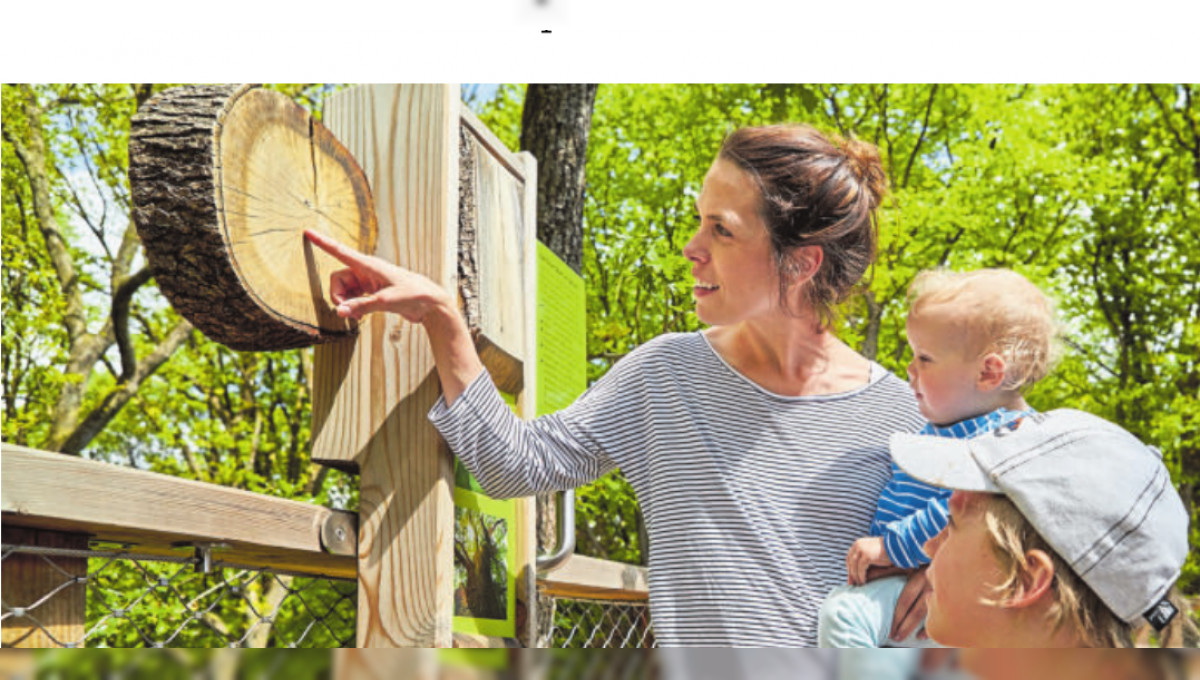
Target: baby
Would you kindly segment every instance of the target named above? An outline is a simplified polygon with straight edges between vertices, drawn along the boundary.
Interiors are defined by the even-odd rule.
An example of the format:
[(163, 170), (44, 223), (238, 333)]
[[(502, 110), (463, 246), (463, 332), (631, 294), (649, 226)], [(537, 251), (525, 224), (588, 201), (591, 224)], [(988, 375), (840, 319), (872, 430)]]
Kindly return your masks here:
[[(922, 414), (930, 421), (920, 434), (965, 439), (993, 430), (1031, 413), (1021, 393), (1048, 373), (1056, 329), (1052, 303), (1038, 288), (1019, 274), (1009, 270), (988, 269), (965, 273), (926, 271), (918, 275), (909, 289), (908, 342), (914, 354), (907, 372)], [(869, 536), (857, 540), (847, 553), (848, 585), (836, 588), (823, 603), (819, 618), (818, 640), (821, 647), (929, 646), (924, 640), (888, 641), (893, 612), (907, 578), (897, 575), (867, 581), (870, 567), (915, 568), (930, 562), (922, 546), (946, 527), (948, 491), (915, 480), (893, 463), (893, 477), (882, 491)]]

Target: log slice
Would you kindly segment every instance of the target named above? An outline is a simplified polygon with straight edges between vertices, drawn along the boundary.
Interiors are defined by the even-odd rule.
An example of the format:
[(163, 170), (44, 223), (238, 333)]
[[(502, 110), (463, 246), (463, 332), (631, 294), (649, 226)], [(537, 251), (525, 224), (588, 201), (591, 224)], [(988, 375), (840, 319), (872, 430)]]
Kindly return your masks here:
[(189, 86), (164, 91), (146, 103), (133, 119), (129, 147), (134, 220), (158, 285), (177, 311), (213, 340), (237, 350), (275, 350), (301, 347), (340, 339), (357, 332), (354, 323), (337, 317), (328, 300), (329, 275), (343, 265), (303, 240), (302, 230), (312, 227), (366, 253), (374, 252), (377, 226), (367, 178), (343, 145), (304, 109), (281, 94), (248, 86)]

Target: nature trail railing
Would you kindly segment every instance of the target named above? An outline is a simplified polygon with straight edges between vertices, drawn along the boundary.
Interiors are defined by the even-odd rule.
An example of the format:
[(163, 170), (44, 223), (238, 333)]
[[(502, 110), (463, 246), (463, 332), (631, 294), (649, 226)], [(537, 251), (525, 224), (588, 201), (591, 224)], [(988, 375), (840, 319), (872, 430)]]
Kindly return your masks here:
[[(356, 516), (352, 513), (85, 459), (5, 444), (2, 448), (3, 545), (0, 560), (3, 571), (1, 629), (4, 647), (188, 646), (219, 647), (355, 646), (358, 557), (352, 554), (357, 543)], [(553, 618), (544, 625), (539, 647), (652, 647), (644, 569), (576, 555), (537, 582), (537, 601)]]

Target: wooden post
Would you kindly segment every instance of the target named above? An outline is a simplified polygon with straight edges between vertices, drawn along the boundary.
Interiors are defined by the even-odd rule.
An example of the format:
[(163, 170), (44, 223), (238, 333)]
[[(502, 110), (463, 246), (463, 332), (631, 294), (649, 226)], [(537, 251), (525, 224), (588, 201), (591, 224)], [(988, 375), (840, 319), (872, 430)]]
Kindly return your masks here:
[[(453, 537), (452, 466), (449, 451), (425, 416), (440, 392), (425, 329), (389, 314), (366, 317), (355, 341), (318, 346), (314, 354), (313, 461), (359, 470), (360, 482), (357, 647), (445, 647), (451, 645)], [(457, 212), (459, 87), (447, 85), (362, 86), (332, 96), (326, 106), (328, 126), (359, 161), (372, 188), (379, 227), (374, 255), (423, 274), (450, 290), (454, 290)]]
[[(393, 315), (373, 314), (355, 327), (335, 318), (326, 291), (330, 261), (299, 236), (305, 226), (329, 233), (358, 249), (424, 275), (448, 290), (457, 290), (483, 362), (501, 391), (515, 397), (520, 416), (536, 414), (535, 347), (529, 330), (534, 312), (536, 169), (531, 157), (511, 154), (460, 102), (458, 85), (360, 86), (335, 94), (326, 104), (327, 129), (285, 98), (247, 87), (183, 88), (158, 95), (139, 115), (130, 148), (137, 222), (157, 277), (174, 280), (172, 303), (209, 336), (241, 350), (276, 349), (318, 343), (313, 362), (313, 461), (360, 474), (357, 643), (359, 647), (446, 647), (454, 642), (455, 507), (452, 457), (427, 417), (440, 388), (425, 329)], [(501, 635), (529, 641), (536, 609), (514, 601), (534, 597), (534, 545), (526, 531), (530, 509), (524, 500), (517, 507), (489, 505), (511, 524), (508, 545), (518, 549), (505, 566), (520, 579), (504, 582), (504, 619), (493, 619), (494, 608), (465, 609), (458, 624), (485, 636), (482, 645), (509, 644)], [(231, 286), (243, 292), (237, 305), (220, 304), (218, 293)], [(514, 632), (509, 617), (523, 613), (520, 633)], [(489, 606), (501, 601), (491, 583)], [(205, 238), (202, 257), (191, 245)], [(248, 248), (246, 234), (264, 239)]]
[[(52, 557), (23, 553), (16, 553), (4, 558), (2, 565), (4, 613), (23, 610), (28, 616), (11, 616), (5, 619), (2, 630), (3, 647), (51, 647), (72, 645), (81, 641), (85, 633), (87, 559), (77, 557)], [(88, 549), (87, 535), (5, 526), (1, 530), (4, 544), (51, 548)]]
[[(535, 241), (536, 167), (531, 155), (512, 155), (460, 102), (457, 85), (401, 85), (359, 87), (334, 95), (326, 104), (326, 124), (359, 162), (370, 184), (379, 228), (374, 255), (423, 274), (450, 290), (458, 290), (486, 367), (502, 390), (517, 395), (518, 414), (531, 418), (536, 411), (535, 368), (531, 330), (536, 270)], [(453, 636), (454, 520), (452, 456), (425, 416), (441, 391), (424, 329), (391, 315), (374, 315), (362, 321), (357, 340), (318, 346), (314, 356), (313, 460), (360, 473), (358, 647), (482, 645), (506, 644), (502, 641)], [(533, 639), (536, 608), (525, 604), (536, 595), (532, 500), (517, 502), (513, 539), (519, 558), (508, 567), (518, 574), (518, 641), (527, 644)]]

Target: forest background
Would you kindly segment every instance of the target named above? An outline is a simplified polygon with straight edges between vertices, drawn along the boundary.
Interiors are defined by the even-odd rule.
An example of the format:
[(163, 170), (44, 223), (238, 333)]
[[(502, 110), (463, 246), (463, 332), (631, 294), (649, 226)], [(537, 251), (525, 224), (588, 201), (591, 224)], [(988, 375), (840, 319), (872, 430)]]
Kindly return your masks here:
[[(926, 268), (1011, 267), (1055, 297), (1064, 325), (1063, 355), (1055, 370), (1026, 396), (1037, 410), (1073, 406), (1111, 419), (1159, 447), (1192, 517), (1192, 551), (1180, 583), (1186, 594), (1200, 595), (1200, 535), (1196, 523), (1200, 454), (1200, 110), (1196, 85), (601, 85), (596, 95), (587, 152), (581, 271), (587, 287), (589, 381), (594, 381), (632, 349), (661, 333), (700, 329), (692, 307), (689, 267), (680, 252), (696, 224), (694, 200), (723, 136), (738, 126), (797, 120), (878, 145), (892, 187), (881, 212), (879, 254), (869, 286), (841, 310), (836, 332), (852, 346), (902, 377), (909, 357), (904, 335), (905, 291), (916, 272)], [(350, 477), (309, 462), (311, 350), (242, 354), (210, 342), (174, 313), (154, 285), (129, 218), (127, 143), (130, 117), (161, 85), (3, 85), (3, 441), (295, 499), (356, 509), (356, 485)], [(630, 562), (644, 559), (644, 533), (633, 493), (618, 472), (579, 491), (577, 542), (583, 554)], [(463, 87), (464, 100), (510, 148), (519, 149), (525, 86)], [(335, 85), (273, 85), (320, 116), (322, 100)]]

